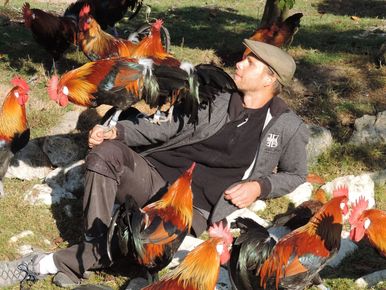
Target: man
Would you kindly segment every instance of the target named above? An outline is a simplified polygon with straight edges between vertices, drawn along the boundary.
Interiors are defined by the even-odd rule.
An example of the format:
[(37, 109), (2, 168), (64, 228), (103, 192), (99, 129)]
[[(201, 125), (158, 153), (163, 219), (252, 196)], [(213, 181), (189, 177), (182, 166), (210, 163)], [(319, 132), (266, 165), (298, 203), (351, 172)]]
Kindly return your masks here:
[[(127, 195), (132, 195), (139, 205), (143, 206), (155, 193), (173, 181), (195, 161), (196, 166), (193, 176), (192, 187), (194, 198), (194, 219), (191, 233), (198, 236), (212, 223), (221, 220), (238, 208), (248, 207), (256, 200), (280, 196), (290, 192), (306, 180), (306, 145), (308, 141), (308, 131), (304, 123), (287, 106), (279, 97), (282, 87), (289, 84), (297, 67), (292, 57), (277, 47), (246, 39), (244, 43), (253, 52), (238, 63), (234, 80), (240, 92), (218, 94), (210, 109), (212, 110), (210, 121), (207, 117), (209, 107), (199, 110), (199, 122), (196, 126), (187, 123), (187, 118), (181, 116), (170, 123), (163, 123), (159, 126), (152, 124), (144, 118), (120, 121), (114, 130), (106, 132), (97, 125), (89, 132), (89, 145), (92, 149), (86, 160), (85, 193), (83, 203), (85, 219), (85, 240), (81, 243), (52, 254), (38, 254), (0, 266), (0, 271), (14, 270), (19, 279), (24, 276), (20, 269), (20, 262), (23, 262), (25, 272), (32, 276), (58, 273), (54, 279), (55, 283), (63, 286), (79, 281), (86, 270), (108, 265), (106, 257), (106, 234), (115, 202), (123, 203)], [(174, 110), (174, 116), (178, 116), (178, 105)]]

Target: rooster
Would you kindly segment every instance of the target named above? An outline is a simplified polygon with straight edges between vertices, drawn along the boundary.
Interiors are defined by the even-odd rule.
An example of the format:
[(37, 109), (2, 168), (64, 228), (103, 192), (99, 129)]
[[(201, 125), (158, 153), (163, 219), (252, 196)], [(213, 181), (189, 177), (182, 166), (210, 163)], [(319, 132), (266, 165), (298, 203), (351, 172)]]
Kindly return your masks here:
[[(379, 209), (368, 209), (369, 202), (363, 197), (359, 197), (359, 199), (353, 204), (351, 213), (349, 218), (349, 222), (351, 226), (350, 233), (350, 237), (353, 241), (358, 242), (364, 238), (366, 238), (370, 243), (382, 256), (386, 258), (386, 235), (384, 227), (386, 223), (386, 212)], [(356, 283), (362, 287), (365, 286), (371, 286), (375, 285), (379, 282), (386, 279), (386, 270), (381, 270), (367, 275), (356, 280)]]
[(115, 228), (117, 228), (118, 239), (121, 251), (124, 256), (132, 254), (135, 262), (145, 267), (148, 273), (148, 279), (150, 283), (153, 279), (157, 277), (157, 273), (171, 262), (174, 254), (191, 228), (193, 216), (193, 194), (191, 188), (191, 183), (195, 163), (187, 170), (170, 186), (165, 194), (158, 200), (140, 209), (132, 197), (116, 211), (109, 227), (108, 236), (108, 253), (110, 260), (112, 260), (111, 249), (110, 245)]
[(214, 290), (218, 279), (220, 270), (220, 264), (224, 265), (229, 259), (229, 253), (228, 248), (231, 244), (233, 239), (228, 227), (223, 227), (221, 223), (218, 227), (215, 225), (209, 229), (209, 239), (198, 246), (191, 252), (188, 254), (178, 267), (163, 276), (161, 280), (142, 289), (143, 290), (163, 290), (167, 289), (174, 290)]
[(188, 72), (182, 68), (154, 64), (152, 60), (144, 59), (113, 58), (90, 62), (81, 67), (65, 73), (60, 79), (54, 75), (48, 83), (48, 92), (50, 97), (62, 106), (66, 106), (69, 101), (81, 106), (94, 107), (104, 104), (112, 105), (119, 110), (112, 117), (109, 127), (112, 128), (115, 124), (121, 111), (143, 99), (151, 107), (159, 107), (167, 101), (178, 102), (184, 102), (185, 113), (190, 116), (189, 122), (194, 123), (198, 122), (197, 114), (200, 107), (211, 103), (217, 92), (237, 90), (232, 78), (221, 69), (212, 65), (199, 65), (195, 67), (191, 66)]
[(90, 13), (96, 20), (104, 31), (108, 26), (113, 27), (116, 23), (122, 19), (129, 8), (133, 13), (131, 18), (135, 16), (139, 11), (142, 6), (142, 0), (79, 0), (74, 3), (70, 4), (65, 11), (63, 16), (73, 19), (77, 24), (79, 20), (79, 16), (80, 12), (85, 5), (89, 5), (91, 9)]
[[(273, 22), (270, 26), (266, 27), (261, 27), (257, 29), (254, 33), (249, 39), (262, 42), (276, 46), (281, 47), (285, 45), (289, 45), (292, 41), (294, 35), (297, 31), (300, 25), (300, 20), (304, 14), (300, 13), (295, 13), (287, 18), (282, 22)], [(244, 58), (251, 52), (249, 48), (246, 48), (243, 55)]]
[(14, 77), (11, 82), (14, 87), (11, 90), (6, 97), (2, 106), (0, 113), (0, 192), (0, 196), (4, 194), (3, 186), (1, 182), (7, 171), (10, 161), (14, 154), (26, 146), (30, 137), (30, 131), (28, 126), (25, 107), (28, 97), (29, 87), (25, 81), (19, 77)]
[(147, 57), (151, 58), (155, 63), (179, 67), (182, 63), (164, 49), (161, 38), (161, 29), (163, 25), (163, 21), (161, 19), (157, 19), (152, 25), (151, 29), (150, 34), (141, 40), (138, 44), (131, 56), (136, 58)]
[(71, 44), (77, 45), (77, 23), (69, 18), (56, 16), (40, 9), (31, 9), (30, 4), (26, 2), (23, 6), (22, 9), (25, 26), (30, 29), (36, 42), (47, 50), (52, 56), (55, 61), (59, 60), (63, 53), (68, 49)]
[(106, 58), (119, 56), (124, 57), (130, 57), (137, 45), (132, 42), (131, 41), (117, 38), (103, 31), (100, 26), (90, 13), (90, 5), (85, 5), (80, 12), (79, 19), (79, 45), (86, 56), (92, 61)]
[(280, 287), (286, 289), (303, 289), (319, 278), (318, 273), (339, 250), (343, 219), (343, 214), (347, 213), (348, 192), (347, 188), (339, 188), (334, 191), (334, 197), (320, 208), (318, 212), (312, 217), (308, 223), (295, 230), (276, 241), (265, 228), (248, 219), (239, 219), (237, 222), (241, 232), (240, 236), (235, 240), (232, 250), (230, 264), (230, 278), (235, 288), (239, 290), (248, 289), (271, 289)]
[(350, 237), (353, 241), (358, 242), (365, 237), (367, 237), (372, 246), (376, 248), (382, 256), (386, 257), (386, 233), (384, 229), (384, 225), (386, 224), (386, 212), (379, 209), (368, 209), (368, 201), (363, 197), (359, 197), (358, 201), (353, 204), (352, 210), (350, 215), (349, 222), (351, 226), (350, 233)]

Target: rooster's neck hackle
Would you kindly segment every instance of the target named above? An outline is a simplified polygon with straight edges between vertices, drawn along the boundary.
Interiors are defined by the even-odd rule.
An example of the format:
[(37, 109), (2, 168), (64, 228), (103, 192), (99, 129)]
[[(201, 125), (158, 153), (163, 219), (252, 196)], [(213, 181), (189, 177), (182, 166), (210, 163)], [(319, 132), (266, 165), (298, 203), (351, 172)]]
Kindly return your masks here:
[(26, 110), (24, 104), (22, 107), (18, 102), (15, 93), (17, 93), (17, 87), (14, 87), (8, 94), (4, 101), (4, 102), (1, 108), (0, 115), (0, 136), (4, 139), (10, 141), (15, 133), (22, 133), (27, 129), (27, 125)]
[(192, 222), (193, 196), (191, 188), (191, 181), (183, 176), (182, 176), (173, 183), (168, 189), (168, 190), (160, 200), (156, 203), (158, 208), (170, 208), (176, 211), (177, 215), (182, 217), (185, 225), (187, 225), (190, 229)]
[(217, 251), (217, 245), (222, 242), (220, 238), (211, 238), (201, 244), (186, 256), (186, 257), (176, 269), (166, 274), (166, 280), (171, 279), (176, 279), (180, 285), (186, 288), (189, 286), (193, 289), (202, 290), (214, 289), (218, 278), (220, 267), (220, 257)]
[(371, 223), (368, 229), (366, 229), (366, 234), (370, 242), (380, 253), (380, 254), (386, 258), (386, 233), (384, 225), (386, 224), (386, 212), (378, 209), (369, 209), (364, 211), (361, 218), (366, 219), (366, 218), (370, 219)]
[(62, 76), (58, 86), (59, 93), (63, 93), (63, 88), (66, 87), (69, 93), (68, 97), (70, 101), (80, 105), (86, 106), (90, 106), (91, 101), (93, 98), (91, 94), (95, 93), (97, 90), (97, 86), (88, 80), (89, 77), (96, 73), (94, 64), (96, 63), (90, 62), (77, 69), (71, 71)]

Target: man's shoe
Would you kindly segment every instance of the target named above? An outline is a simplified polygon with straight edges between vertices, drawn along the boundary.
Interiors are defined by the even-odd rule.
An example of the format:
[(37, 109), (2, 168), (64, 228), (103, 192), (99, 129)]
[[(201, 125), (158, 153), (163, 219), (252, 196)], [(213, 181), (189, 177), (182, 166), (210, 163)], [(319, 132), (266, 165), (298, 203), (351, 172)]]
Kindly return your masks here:
[(39, 279), (43, 278), (43, 276), (39, 276), (38, 263), (46, 254), (40, 253), (35, 252), (25, 256), (17, 260), (11, 261), (6, 261), (0, 262), (0, 287), (5, 287), (20, 283), (27, 281), (31, 281), (33, 282)]

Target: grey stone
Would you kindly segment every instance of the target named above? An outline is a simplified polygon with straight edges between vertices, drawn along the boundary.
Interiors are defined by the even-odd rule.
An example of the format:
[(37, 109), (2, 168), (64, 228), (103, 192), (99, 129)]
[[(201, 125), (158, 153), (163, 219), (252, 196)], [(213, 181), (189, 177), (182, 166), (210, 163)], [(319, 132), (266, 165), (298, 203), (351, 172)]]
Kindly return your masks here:
[(332, 135), (330, 131), (322, 127), (320, 127), (316, 125), (310, 124), (311, 125), (307, 125), (310, 132), (310, 137), (309, 142), (307, 146), (307, 153), (308, 163), (311, 164), (317, 161), (318, 156), (330, 148), (333, 143), (333, 140)]

